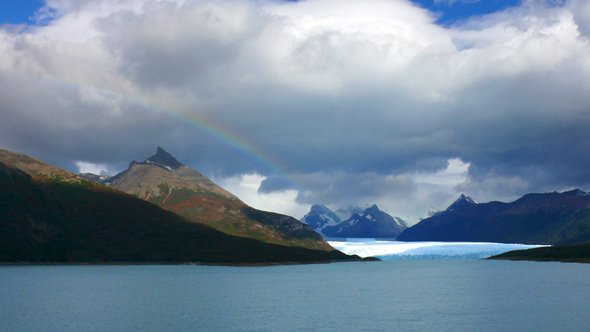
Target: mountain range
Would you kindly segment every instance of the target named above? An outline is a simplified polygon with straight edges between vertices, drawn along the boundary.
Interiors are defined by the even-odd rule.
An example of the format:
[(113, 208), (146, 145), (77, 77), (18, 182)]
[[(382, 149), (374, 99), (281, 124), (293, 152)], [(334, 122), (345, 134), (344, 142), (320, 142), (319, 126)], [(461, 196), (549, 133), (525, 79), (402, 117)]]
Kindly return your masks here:
[(399, 235), (398, 240), (405, 241), (458, 241), (481, 242), (519, 243), (528, 244), (566, 244), (590, 242), (590, 195), (582, 190), (577, 189), (564, 192), (539, 193), (527, 194), (513, 202), (507, 203), (495, 201), (486, 203), (478, 203), (463, 194), (444, 211), (439, 212), (411, 227), (405, 230)]
[[(335, 250), (309, 227), (290, 217), (253, 209), (197, 172), (181, 164), (162, 149), (158, 149), (157, 153), (141, 163), (132, 162), (127, 170), (111, 178), (95, 178), (91, 181), (75, 174), (21, 154), (0, 149), (0, 262), (161, 262), (258, 263), (312, 262), (342, 260), (359, 260)], [(99, 182), (111, 183), (107, 187)]]
[(311, 262), (359, 259), (334, 250), (322, 237), (396, 238), (401, 241), (455, 241), (542, 244), (560, 245), (550, 249), (536, 250), (537, 255), (561, 257), (575, 251), (586, 255), (586, 247), (561, 247), (565, 245), (590, 242), (590, 194), (578, 189), (562, 192), (528, 194), (511, 203), (496, 202), (479, 203), (463, 194), (445, 210), (435, 213), (408, 229), (404, 220), (389, 215), (374, 205), (365, 209), (351, 208), (333, 211), (324, 206), (314, 205), (300, 222), (292, 217), (254, 209), (197, 171), (185, 166), (162, 148), (158, 148), (155, 154), (140, 162), (132, 161), (127, 169), (112, 177), (89, 174), (75, 174), (24, 155), (0, 149), (0, 262), (155, 262), (262, 263)]
[(325, 206), (316, 204), (312, 206), (310, 210), (300, 221), (307, 224), (325, 237), (340, 238), (396, 238), (407, 226), (405, 222), (400, 218), (391, 216), (374, 205), (365, 209), (356, 208), (340, 209), (334, 212)]

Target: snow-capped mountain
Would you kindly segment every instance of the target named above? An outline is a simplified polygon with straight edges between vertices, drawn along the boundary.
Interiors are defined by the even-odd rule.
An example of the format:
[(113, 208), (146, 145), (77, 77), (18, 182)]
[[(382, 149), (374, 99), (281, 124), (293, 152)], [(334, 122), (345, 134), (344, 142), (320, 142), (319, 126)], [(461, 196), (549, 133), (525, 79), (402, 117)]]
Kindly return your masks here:
[(320, 233), (324, 228), (329, 226), (333, 226), (341, 222), (340, 217), (331, 210), (323, 205), (316, 204), (311, 207), (309, 212), (301, 219), (302, 222), (308, 225), (318, 232)]
[(359, 207), (350, 206), (345, 208), (340, 208), (335, 211), (335, 213), (340, 219), (342, 221), (349, 219), (355, 214), (362, 214), (364, 210), (365, 209), (363, 209)]
[(369, 238), (395, 238), (407, 227), (406, 223), (401, 218), (393, 217), (382, 211), (375, 205), (363, 210), (359, 208), (355, 208), (339, 209), (340, 215), (347, 216), (347, 212), (353, 213), (342, 221), (338, 215), (326, 207), (318, 205), (314, 205), (306, 216), (302, 218), (302, 222), (306, 223), (325, 237)]

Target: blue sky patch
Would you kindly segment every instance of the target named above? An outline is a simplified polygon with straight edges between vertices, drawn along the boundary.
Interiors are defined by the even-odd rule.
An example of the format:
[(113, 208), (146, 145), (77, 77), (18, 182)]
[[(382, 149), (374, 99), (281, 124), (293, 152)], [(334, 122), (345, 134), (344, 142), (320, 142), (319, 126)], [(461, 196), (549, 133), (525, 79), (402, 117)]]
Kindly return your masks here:
[[(442, 25), (450, 25), (456, 22), (467, 19), (474, 16), (479, 16), (503, 10), (520, 4), (522, 0), (410, 0), (413, 2), (439, 15), (437, 22)], [(0, 0), (0, 24), (32, 24), (35, 11), (43, 5), (44, 0)]]
[(443, 25), (450, 25), (459, 21), (465, 20), (471, 17), (480, 16), (504, 10), (521, 4), (521, 0), (411, 0), (420, 6), (440, 15), (436, 23)]
[(0, 0), (0, 24), (30, 24), (34, 23), (34, 14), (36, 10), (43, 6), (44, 2), (43, 0)]

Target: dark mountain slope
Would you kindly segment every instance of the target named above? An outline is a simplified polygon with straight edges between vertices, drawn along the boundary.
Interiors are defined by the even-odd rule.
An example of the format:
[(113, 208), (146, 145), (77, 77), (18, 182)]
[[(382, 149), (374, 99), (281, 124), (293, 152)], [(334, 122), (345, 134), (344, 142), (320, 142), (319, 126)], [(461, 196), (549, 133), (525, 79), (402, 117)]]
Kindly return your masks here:
[(474, 202), (463, 195), (446, 210), (426, 219), (404, 231), (397, 239), (404, 241), (473, 241), (515, 243), (546, 244), (555, 244), (576, 243), (590, 241), (590, 196), (579, 190), (560, 193), (528, 194), (511, 203), (492, 202), (480, 204)]
[[(169, 262), (248, 263), (316, 262), (338, 260), (351, 260), (359, 258), (347, 256), (337, 251), (314, 250), (269, 244), (250, 239), (227, 235), (204, 225), (198, 224), (130, 195), (80, 178), (68, 172), (24, 156), (0, 150), (0, 262)], [(18, 160), (18, 168), (6, 162)], [(57, 173), (61, 176), (47, 176)]]

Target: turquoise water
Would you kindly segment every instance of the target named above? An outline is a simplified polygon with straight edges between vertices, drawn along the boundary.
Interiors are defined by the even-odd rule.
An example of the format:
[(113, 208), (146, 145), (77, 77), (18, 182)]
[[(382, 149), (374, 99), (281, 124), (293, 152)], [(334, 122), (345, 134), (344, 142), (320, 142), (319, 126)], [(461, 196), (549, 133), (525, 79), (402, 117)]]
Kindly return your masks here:
[(557, 331), (586, 330), (590, 324), (590, 265), (577, 264), (466, 260), (418, 260), (365, 263), (263, 267), (142, 266), (0, 266), (0, 331), (163, 331), (189, 330), (194, 331), (228, 330), (233, 331), (298, 331), (321, 330), (346, 331), (422, 331), (426, 330), (495, 331)]

